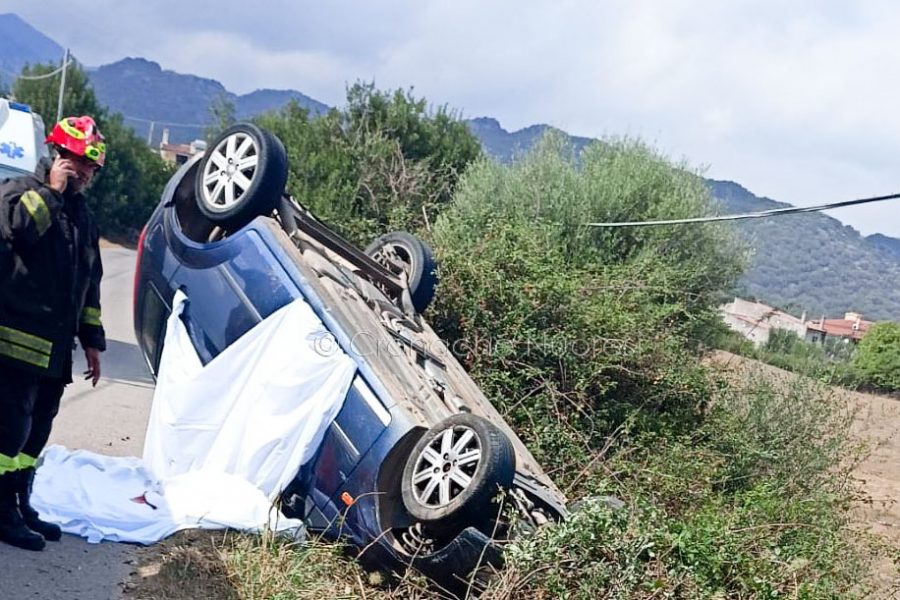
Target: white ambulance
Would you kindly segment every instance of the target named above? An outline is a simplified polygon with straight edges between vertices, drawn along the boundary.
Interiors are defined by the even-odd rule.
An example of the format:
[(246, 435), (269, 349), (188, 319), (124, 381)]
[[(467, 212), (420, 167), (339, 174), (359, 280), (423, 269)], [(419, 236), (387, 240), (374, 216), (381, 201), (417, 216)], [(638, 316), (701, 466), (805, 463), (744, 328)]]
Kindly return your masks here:
[(29, 106), (0, 98), (0, 180), (34, 173), (40, 160), (48, 155), (48, 149), (45, 143), (45, 128), (42, 118), (31, 110)]

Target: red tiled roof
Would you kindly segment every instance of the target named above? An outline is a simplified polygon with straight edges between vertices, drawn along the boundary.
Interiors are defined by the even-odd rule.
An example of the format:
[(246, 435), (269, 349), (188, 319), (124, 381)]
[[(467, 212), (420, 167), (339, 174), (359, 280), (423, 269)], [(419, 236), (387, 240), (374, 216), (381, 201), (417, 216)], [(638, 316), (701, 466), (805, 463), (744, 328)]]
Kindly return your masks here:
[[(871, 326), (873, 322), (862, 320), (857, 321), (844, 319), (826, 319), (823, 321), (811, 321), (807, 323), (808, 329), (824, 333), (828, 336), (846, 337), (856, 339), (861, 339)], [(854, 329), (854, 327), (858, 322), (858, 328)]]

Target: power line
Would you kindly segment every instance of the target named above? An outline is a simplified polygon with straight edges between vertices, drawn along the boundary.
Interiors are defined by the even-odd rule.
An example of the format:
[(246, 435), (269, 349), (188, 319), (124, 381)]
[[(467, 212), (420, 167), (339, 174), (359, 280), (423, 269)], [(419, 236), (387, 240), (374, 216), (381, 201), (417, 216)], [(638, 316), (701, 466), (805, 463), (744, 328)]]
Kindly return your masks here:
[(197, 124), (169, 122), (155, 119), (151, 119), (136, 117), (128, 115), (123, 115), (123, 118), (135, 121), (153, 124), (153, 123), (178, 127), (204, 128), (210, 124)]
[(680, 224), (701, 223), (719, 221), (730, 221), (783, 215), (819, 211), (900, 198), (900, 193), (888, 195), (837, 202), (809, 207), (789, 207), (750, 213), (705, 217), (666, 220), (623, 222), (607, 222), (587, 223), (586, 226), (595, 227), (631, 227)]
[(38, 80), (47, 79), (56, 76), (75, 61), (69, 61), (52, 72), (46, 74), (34, 76), (27, 76), (10, 72), (11, 71), (2, 70), (2, 72), (10, 76), (25, 80)]

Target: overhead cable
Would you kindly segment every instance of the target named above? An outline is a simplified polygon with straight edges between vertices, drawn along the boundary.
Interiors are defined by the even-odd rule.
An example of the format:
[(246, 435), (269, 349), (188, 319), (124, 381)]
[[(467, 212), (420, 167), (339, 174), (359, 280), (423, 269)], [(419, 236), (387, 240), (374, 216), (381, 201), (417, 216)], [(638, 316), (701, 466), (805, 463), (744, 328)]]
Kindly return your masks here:
[(31, 80), (38, 80), (47, 79), (57, 75), (70, 65), (71, 65), (73, 61), (69, 61), (52, 72), (40, 75), (29, 76), (18, 74), (3, 70), (2, 72), (6, 74), (18, 78), (16, 79)]
[(900, 193), (888, 195), (858, 199), (806, 207), (788, 207), (749, 213), (704, 217), (663, 220), (623, 222), (603, 222), (587, 223), (586, 226), (595, 227), (631, 227), (701, 223), (720, 221), (731, 221), (819, 211), (900, 198)]
[(135, 121), (147, 123), (154, 123), (162, 125), (166, 125), (180, 127), (203, 128), (209, 126), (209, 124), (197, 124), (181, 123), (162, 121), (160, 120), (135, 117), (127, 115), (123, 115), (123, 118)]

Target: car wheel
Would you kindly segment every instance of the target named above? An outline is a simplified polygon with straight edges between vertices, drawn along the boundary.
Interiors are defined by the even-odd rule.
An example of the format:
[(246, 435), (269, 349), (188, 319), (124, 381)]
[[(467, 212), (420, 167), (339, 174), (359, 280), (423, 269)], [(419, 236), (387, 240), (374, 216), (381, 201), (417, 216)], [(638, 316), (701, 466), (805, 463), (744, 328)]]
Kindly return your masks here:
[(198, 208), (209, 220), (229, 230), (238, 229), (251, 221), (254, 217), (271, 213), (280, 199), (286, 184), (288, 172), (286, 151), (278, 138), (253, 124), (237, 124), (223, 131), (210, 146), (200, 165), (195, 184), (195, 191)]
[(427, 243), (415, 236), (405, 232), (394, 232), (379, 237), (365, 249), (365, 253), (374, 259), (394, 274), (406, 273), (413, 306), (417, 312), (424, 312), (433, 299), (438, 280), (434, 255)]
[(509, 489), (515, 474), (515, 453), (510, 440), (499, 428), (483, 418), (464, 413), (452, 416), (427, 431), (414, 447), (406, 463), (401, 484), (402, 499), (405, 507), (413, 518), (434, 529), (462, 528), (468, 526), (483, 527), (495, 520), (499, 507), (491, 507), (491, 501), (500, 489)]

